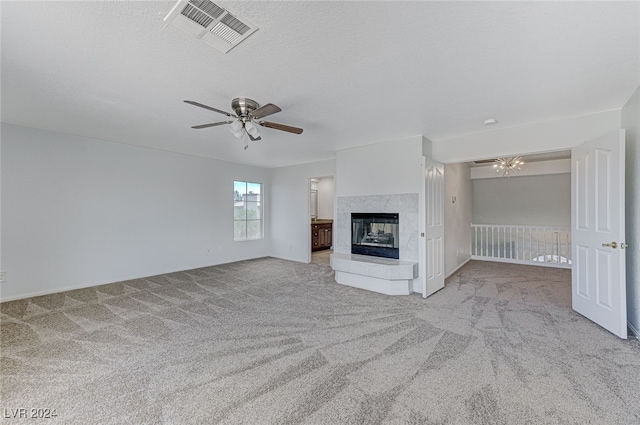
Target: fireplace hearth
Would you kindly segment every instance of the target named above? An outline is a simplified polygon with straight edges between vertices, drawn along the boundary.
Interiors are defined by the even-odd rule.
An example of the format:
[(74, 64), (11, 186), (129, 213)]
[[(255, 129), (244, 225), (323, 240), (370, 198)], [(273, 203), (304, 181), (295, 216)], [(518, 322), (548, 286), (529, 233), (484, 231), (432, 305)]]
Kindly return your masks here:
[(399, 259), (399, 213), (351, 213), (351, 254), (358, 254), (395, 259)]

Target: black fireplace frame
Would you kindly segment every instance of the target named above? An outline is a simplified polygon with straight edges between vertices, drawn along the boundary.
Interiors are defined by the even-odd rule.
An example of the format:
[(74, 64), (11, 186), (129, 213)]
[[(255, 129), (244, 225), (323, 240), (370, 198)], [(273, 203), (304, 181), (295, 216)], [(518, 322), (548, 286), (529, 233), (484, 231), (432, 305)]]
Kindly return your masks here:
[(351, 253), (355, 254), (373, 256), (392, 259), (399, 259), (399, 247), (370, 246), (364, 245), (354, 244), (354, 219), (357, 220), (376, 218), (391, 220), (395, 220), (398, 227), (398, 239), (399, 237), (399, 213), (351, 213)]

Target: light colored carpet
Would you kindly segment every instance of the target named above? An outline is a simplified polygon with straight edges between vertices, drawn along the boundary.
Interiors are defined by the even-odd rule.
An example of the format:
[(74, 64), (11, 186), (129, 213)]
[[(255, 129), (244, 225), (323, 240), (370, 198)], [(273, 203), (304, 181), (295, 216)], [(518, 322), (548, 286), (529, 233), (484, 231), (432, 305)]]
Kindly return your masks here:
[[(1, 356), (3, 417), (14, 408), (55, 408), (56, 420), (36, 420), (32, 423), (91, 424), (237, 424), (406, 424), (640, 424), (640, 342), (622, 341), (570, 310), (570, 271), (472, 261), (449, 279), (445, 288), (425, 301), (420, 296), (390, 297), (337, 285), (330, 267), (267, 258), (152, 277), (1, 304)], [(3, 423), (25, 424), (30, 420), (2, 418)]]

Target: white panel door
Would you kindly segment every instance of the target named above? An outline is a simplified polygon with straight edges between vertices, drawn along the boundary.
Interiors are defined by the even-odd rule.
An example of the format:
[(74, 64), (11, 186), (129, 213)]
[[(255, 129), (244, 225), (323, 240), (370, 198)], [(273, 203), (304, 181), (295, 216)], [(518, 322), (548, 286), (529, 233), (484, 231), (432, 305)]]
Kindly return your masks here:
[(426, 238), (426, 277), (423, 281), (423, 297), (427, 297), (440, 289), (444, 288), (444, 164), (433, 161), (431, 158), (426, 158), (425, 183), (425, 198)]
[(627, 338), (625, 257), (624, 182), (624, 130), (611, 133), (572, 149), (572, 183), (571, 187), (573, 268), (572, 273), (572, 305), (573, 309), (621, 338)]

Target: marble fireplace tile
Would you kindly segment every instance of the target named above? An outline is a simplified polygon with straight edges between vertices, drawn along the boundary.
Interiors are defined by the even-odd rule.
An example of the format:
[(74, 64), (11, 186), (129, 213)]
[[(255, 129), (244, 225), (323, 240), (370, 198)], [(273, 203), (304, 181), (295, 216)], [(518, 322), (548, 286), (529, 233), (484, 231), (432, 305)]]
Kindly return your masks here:
[(413, 212), (418, 213), (419, 211), (419, 197), (415, 194), (406, 194), (401, 196), (401, 206), (402, 210), (409, 212)]
[(385, 195), (338, 197), (336, 201), (336, 220), (334, 220), (334, 253), (351, 254), (351, 212), (370, 213), (380, 212), (385, 213), (399, 213), (399, 243), (401, 260), (418, 261), (418, 230), (419, 196), (416, 192), (409, 194), (395, 194)]

